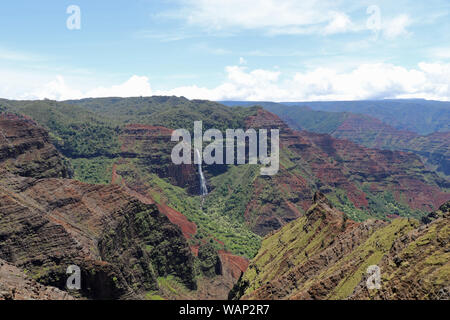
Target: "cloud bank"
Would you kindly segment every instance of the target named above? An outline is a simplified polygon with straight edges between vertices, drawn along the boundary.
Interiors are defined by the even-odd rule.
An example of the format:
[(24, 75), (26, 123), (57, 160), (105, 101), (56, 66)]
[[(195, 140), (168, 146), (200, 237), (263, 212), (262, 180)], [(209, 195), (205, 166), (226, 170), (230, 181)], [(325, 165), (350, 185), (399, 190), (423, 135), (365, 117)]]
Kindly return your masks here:
[(82, 90), (74, 88), (68, 85), (65, 80), (64, 77), (59, 75), (56, 79), (43, 85), (43, 86), (36, 89), (29, 93), (25, 94), (19, 98), (32, 99), (38, 99), (65, 100), (87, 98), (116, 97), (152, 96), (152, 91), (148, 77), (134, 75), (124, 83), (108, 87), (97, 87), (84, 92)]
[(421, 98), (437, 100), (450, 101), (450, 64), (428, 63), (422, 62), (415, 68), (408, 69), (403, 67), (384, 63), (364, 64), (346, 72), (340, 72), (331, 68), (318, 68), (304, 72), (298, 72), (288, 78), (279, 71), (260, 69), (250, 70), (244, 65), (226, 67), (226, 79), (220, 84), (213, 88), (209, 88), (193, 85), (164, 90), (153, 90), (148, 78), (144, 76), (134, 75), (123, 83), (109, 87), (97, 87), (85, 91), (69, 86), (61, 76), (22, 96), (14, 98), (66, 100), (93, 97), (121, 97), (163, 95), (183, 96), (190, 99), (224, 100), (297, 101), (352, 100), (394, 98)]

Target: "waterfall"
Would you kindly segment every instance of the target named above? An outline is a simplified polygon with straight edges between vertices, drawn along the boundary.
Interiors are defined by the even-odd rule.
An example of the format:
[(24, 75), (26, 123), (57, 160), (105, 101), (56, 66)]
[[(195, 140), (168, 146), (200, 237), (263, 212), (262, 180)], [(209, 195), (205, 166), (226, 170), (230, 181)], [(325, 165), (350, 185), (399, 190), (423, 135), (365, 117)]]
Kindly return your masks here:
[(208, 194), (208, 190), (206, 185), (206, 181), (202, 170), (202, 159), (200, 155), (200, 153), (198, 149), (195, 149), (198, 161), (198, 168), (200, 180), (200, 193), (202, 196), (206, 196)]

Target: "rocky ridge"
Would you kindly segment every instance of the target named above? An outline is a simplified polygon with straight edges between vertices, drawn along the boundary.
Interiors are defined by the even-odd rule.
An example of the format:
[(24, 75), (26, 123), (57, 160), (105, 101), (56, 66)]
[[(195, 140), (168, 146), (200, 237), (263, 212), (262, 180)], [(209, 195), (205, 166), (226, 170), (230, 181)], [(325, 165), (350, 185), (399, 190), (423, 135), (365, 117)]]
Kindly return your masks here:
[[(236, 299), (418, 299), (448, 299), (448, 287), (450, 283), (450, 245), (448, 241), (450, 237), (448, 203), (440, 208), (448, 211), (441, 214), (439, 218), (425, 225), (414, 219), (399, 218), (389, 222), (371, 220), (361, 223), (353, 222), (333, 207), (323, 194), (315, 193), (314, 203), (305, 216), (288, 224), (278, 231), (266, 237), (258, 254), (251, 262), (247, 271), (230, 293), (230, 297)], [(381, 268), (381, 290), (371, 290), (366, 287), (367, 268), (373, 264)]]

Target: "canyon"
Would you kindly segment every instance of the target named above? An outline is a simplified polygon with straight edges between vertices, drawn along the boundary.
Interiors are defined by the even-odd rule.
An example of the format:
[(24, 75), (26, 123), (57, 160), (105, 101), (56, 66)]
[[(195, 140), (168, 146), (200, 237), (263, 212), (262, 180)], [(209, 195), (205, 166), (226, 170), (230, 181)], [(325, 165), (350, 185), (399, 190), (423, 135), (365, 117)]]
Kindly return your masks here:
[[(436, 227), (443, 228), (445, 237), (447, 220), (442, 204), (450, 200), (449, 181), (426, 165), (419, 156), (408, 152), (364, 147), (351, 141), (326, 134), (295, 130), (279, 117), (261, 107), (231, 108), (212, 102), (171, 97), (91, 99), (65, 102), (42, 101), (36, 102), (0, 101), (5, 111), (0, 117), (0, 196), (0, 257), (8, 267), (23, 273), (24, 280), (56, 292), (65, 291), (66, 267), (73, 264), (81, 266), (83, 283), (81, 292), (67, 292), (68, 298), (85, 299), (222, 299), (231, 298), (292, 299), (373, 299), (389, 299), (397, 297), (393, 291), (386, 291), (378, 296), (364, 293), (363, 279), (359, 276), (367, 261), (378, 260), (383, 269), (391, 268), (388, 247), (408, 236), (405, 245), (413, 245), (418, 237), (435, 237)], [(207, 164), (173, 164), (170, 155), (176, 143), (171, 138), (175, 128), (193, 129), (195, 120), (202, 120), (206, 129), (280, 130), (280, 170), (275, 176), (260, 176), (261, 165), (229, 165)], [(447, 250), (439, 232), (437, 241), (421, 254), (437, 261), (421, 267), (438, 276), (430, 279), (432, 283), (410, 297), (422, 299), (445, 296)], [(297, 279), (296, 267), (323, 250), (337, 254), (320, 258), (314, 268), (307, 264), (301, 267), (307, 278)], [(377, 229), (379, 240), (389, 239), (379, 248), (370, 238)], [(404, 274), (416, 281), (405, 264)], [(336, 261), (336, 269), (328, 270), (331, 264), (323, 261)], [(273, 239), (279, 242), (275, 247), (266, 247)], [(331, 276), (326, 278), (319, 277), (319, 271)], [(202, 182), (207, 182), (207, 194), (202, 187)], [(291, 240), (291, 228), (298, 231)], [(408, 298), (404, 292), (398, 298)]]
[[(32, 121), (16, 116), (8, 115), (0, 117), (0, 127), (5, 137), (1, 144), (0, 221), (0, 258), (24, 271), (30, 280), (40, 284), (52, 292), (59, 292), (56, 287), (64, 291), (67, 265), (76, 264), (82, 269), (82, 291), (76, 293), (77, 297), (100, 299), (139, 298), (150, 292), (159, 290), (158, 278), (170, 275), (178, 277), (185, 287), (193, 291), (190, 295), (195, 297), (197, 286), (194, 264), (195, 257), (185, 237), (189, 235), (169, 220), (176, 220), (177, 213), (170, 215), (170, 209), (150, 203), (142, 202), (125, 188), (115, 185), (108, 186), (90, 185), (67, 179), (64, 161), (49, 141), (47, 132)], [(228, 253), (221, 252), (218, 273), (232, 283), (241, 273)], [(207, 284), (200, 286), (204, 295), (208, 294)], [(2, 277), (0, 284), (10, 286), (9, 282)]]

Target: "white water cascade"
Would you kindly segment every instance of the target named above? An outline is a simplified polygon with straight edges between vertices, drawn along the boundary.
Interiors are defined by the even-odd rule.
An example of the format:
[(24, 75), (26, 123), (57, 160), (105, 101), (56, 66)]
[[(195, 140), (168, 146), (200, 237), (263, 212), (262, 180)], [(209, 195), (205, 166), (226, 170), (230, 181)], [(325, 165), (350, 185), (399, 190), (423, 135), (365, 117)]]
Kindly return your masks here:
[(202, 163), (200, 153), (198, 149), (195, 149), (196, 155), (198, 160), (198, 168), (200, 180), (200, 192), (203, 197), (207, 195), (208, 194), (208, 190), (206, 184), (206, 180), (203, 173), (202, 168)]

